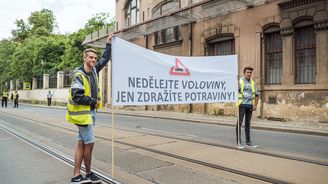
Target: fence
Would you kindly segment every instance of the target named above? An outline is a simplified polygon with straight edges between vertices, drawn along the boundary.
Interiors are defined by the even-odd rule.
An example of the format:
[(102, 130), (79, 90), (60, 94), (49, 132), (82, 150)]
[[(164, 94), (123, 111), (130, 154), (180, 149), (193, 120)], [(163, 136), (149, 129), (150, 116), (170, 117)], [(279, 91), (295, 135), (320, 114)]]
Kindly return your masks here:
[(37, 77), (37, 84), (36, 88), (39, 89), (43, 89), (43, 77), (41, 76), (39, 77)]
[(57, 88), (57, 73), (55, 72), (50, 74), (49, 75), (49, 88)]
[(71, 72), (69, 71), (64, 71), (64, 87), (70, 87), (71, 84), (70, 75)]

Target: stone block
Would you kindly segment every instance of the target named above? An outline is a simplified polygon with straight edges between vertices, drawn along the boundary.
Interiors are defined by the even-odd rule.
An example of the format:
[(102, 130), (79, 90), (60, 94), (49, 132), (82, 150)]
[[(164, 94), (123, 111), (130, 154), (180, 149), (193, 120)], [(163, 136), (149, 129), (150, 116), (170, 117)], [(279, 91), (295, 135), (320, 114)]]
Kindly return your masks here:
[(49, 74), (44, 74), (43, 77), (43, 89), (48, 89), (49, 87)]
[(217, 34), (216, 29), (211, 29), (210, 32), (210, 36), (213, 36)]
[(289, 14), (286, 12), (284, 14), (283, 12), (281, 16), (283, 17), (281, 18), (289, 18)]
[(234, 25), (229, 25), (228, 28), (228, 33), (234, 33)]
[(292, 25), (292, 23), (290, 19), (288, 18), (284, 18), (286, 19), (282, 19), (280, 24), (280, 28), (282, 28), (291, 27)]
[(222, 29), (222, 33), (228, 33), (228, 27), (227, 26), (223, 26)]
[(303, 10), (298, 10), (297, 12), (299, 17), (300, 16), (305, 16), (307, 13), (307, 9), (301, 9)]
[(328, 19), (328, 17), (327, 12), (323, 11), (318, 11), (320, 12), (316, 12), (313, 19), (315, 20), (313, 21), (321, 21), (327, 19)]
[(280, 23), (278, 22), (280, 22), (282, 18), (281, 15), (278, 15), (274, 16), (274, 22)]
[(307, 10), (307, 15), (310, 16), (314, 16), (314, 15), (316, 12), (316, 8), (314, 7), (310, 8)]
[(270, 17), (267, 18), (267, 23), (275, 22), (274, 21), (274, 16)]
[(298, 16), (297, 12), (295, 11), (296, 12), (291, 12), (289, 13), (289, 17), (291, 20), (295, 20)]
[(62, 71), (58, 71), (57, 74), (57, 89), (60, 89), (64, 87), (64, 72)]
[(10, 86), (9, 90), (15, 90), (15, 88), (14, 81), (12, 80), (10, 80)]
[(37, 78), (33, 78), (32, 81), (32, 90), (37, 89)]

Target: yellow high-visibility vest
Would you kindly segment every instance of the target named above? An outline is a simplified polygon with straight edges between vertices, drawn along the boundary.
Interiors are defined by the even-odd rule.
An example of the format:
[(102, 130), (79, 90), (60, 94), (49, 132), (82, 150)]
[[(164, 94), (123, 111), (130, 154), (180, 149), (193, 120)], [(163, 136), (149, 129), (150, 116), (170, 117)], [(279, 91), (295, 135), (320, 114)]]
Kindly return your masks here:
[(2, 98), (3, 97), (7, 97), (8, 99), (9, 93), (7, 92), (3, 92)]
[[(238, 96), (239, 100), (238, 98), (238, 102), (237, 105), (239, 106), (242, 102), (243, 97), (244, 85), (244, 81), (242, 78), (239, 80), (240, 90)], [(253, 80), (251, 79), (250, 78), (252, 92), (253, 106), (255, 102), (255, 84)]]
[[(72, 100), (72, 95), (71, 91), (72, 89), (72, 85), (70, 89), (69, 101), (67, 105), (66, 118), (67, 121), (73, 124), (80, 125), (87, 125), (92, 124), (92, 118), (90, 110), (90, 105), (79, 105)], [(81, 72), (77, 72), (73, 77), (73, 79), (79, 75), (81, 76), (83, 81), (84, 87), (84, 95), (86, 96), (90, 96), (91, 98), (91, 87), (89, 82), (87, 76)], [(102, 104), (100, 96), (100, 92), (99, 83), (97, 83), (98, 87), (98, 109), (102, 108)], [(97, 77), (96, 75), (96, 80), (98, 81)]]

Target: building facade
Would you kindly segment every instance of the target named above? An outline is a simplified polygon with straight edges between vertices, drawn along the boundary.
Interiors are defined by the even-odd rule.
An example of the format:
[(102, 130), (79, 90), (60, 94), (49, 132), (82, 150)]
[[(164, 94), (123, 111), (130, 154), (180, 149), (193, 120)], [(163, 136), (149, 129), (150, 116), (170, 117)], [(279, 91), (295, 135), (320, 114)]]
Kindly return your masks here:
[[(250, 66), (254, 68), (253, 77), (261, 94), (258, 109), (254, 114), (258, 117), (281, 120), (293, 120), (323, 122), (328, 122), (328, 0), (235, 0), (231, 1), (221, 0), (116, 0), (116, 31), (119, 36), (131, 42), (155, 51), (176, 56), (204, 56), (237, 54), (240, 76), (245, 66)], [(233, 115), (237, 112), (234, 104), (209, 104), (167, 105), (141, 107), (150, 110), (176, 111), (220, 115)], [(103, 83), (107, 85), (110, 78), (110, 72), (106, 72)], [(101, 42), (100, 38), (88, 40), (89, 44)], [(111, 85), (104, 87), (104, 91), (108, 91)]]

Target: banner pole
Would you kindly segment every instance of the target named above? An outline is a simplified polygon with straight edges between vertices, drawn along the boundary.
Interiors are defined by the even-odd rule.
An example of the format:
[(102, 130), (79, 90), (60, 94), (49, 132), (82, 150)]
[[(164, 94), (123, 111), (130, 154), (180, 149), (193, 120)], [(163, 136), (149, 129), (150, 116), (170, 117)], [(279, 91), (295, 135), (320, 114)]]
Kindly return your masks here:
[(240, 130), (239, 115), (239, 104), (237, 107), (237, 146), (241, 145), (240, 144)]
[[(113, 60), (110, 65), (107, 66), (110, 66), (110, 76), (108, 76), (110, 79), (110, 98), (111, 104), (112, 118), (111, 135), (112, 152), (112, 169), (111, 173), (113, 181), (114, 181), (115, 175), (115, 162), (114, 156), (115, 156), (114, 152), (115, 146), (114, 147), (115, 139), (115, 129), (114, 116), (113, 99), (112, 86), (113, 88)], [(111, 42), (113, 45), (114, 37), (112, 37), (112, 42)], [(114, 50), (113, 48), (112, 52), (113, 54), (113, 50)]]
[(239, 114), (239, 105), (240, 107), (239, 100), (239, 78), (237, 75), (238, 87), (238, 99), (236, 108), (237, 110), (237, 146), (240, 146), (241, 142), (240, 141), (240, 135), (241, 137), (240, 132), (241, 134), (240, 129)]
[(111, 176), (112, 174), (112, 178), (114, 181), (114, 165), (115, 167), (114, 160), (114, 150), (115, 146), (114, 148), (115, 133), (114, 122), (114, 118), (113, 105), (111, 105), (112, 107), (111, 106), (112, 116), (112, 126), (111, 130), (112, 138), (111, 137), (112, 141), (111, 143), (112, 145), (112, 172)]

